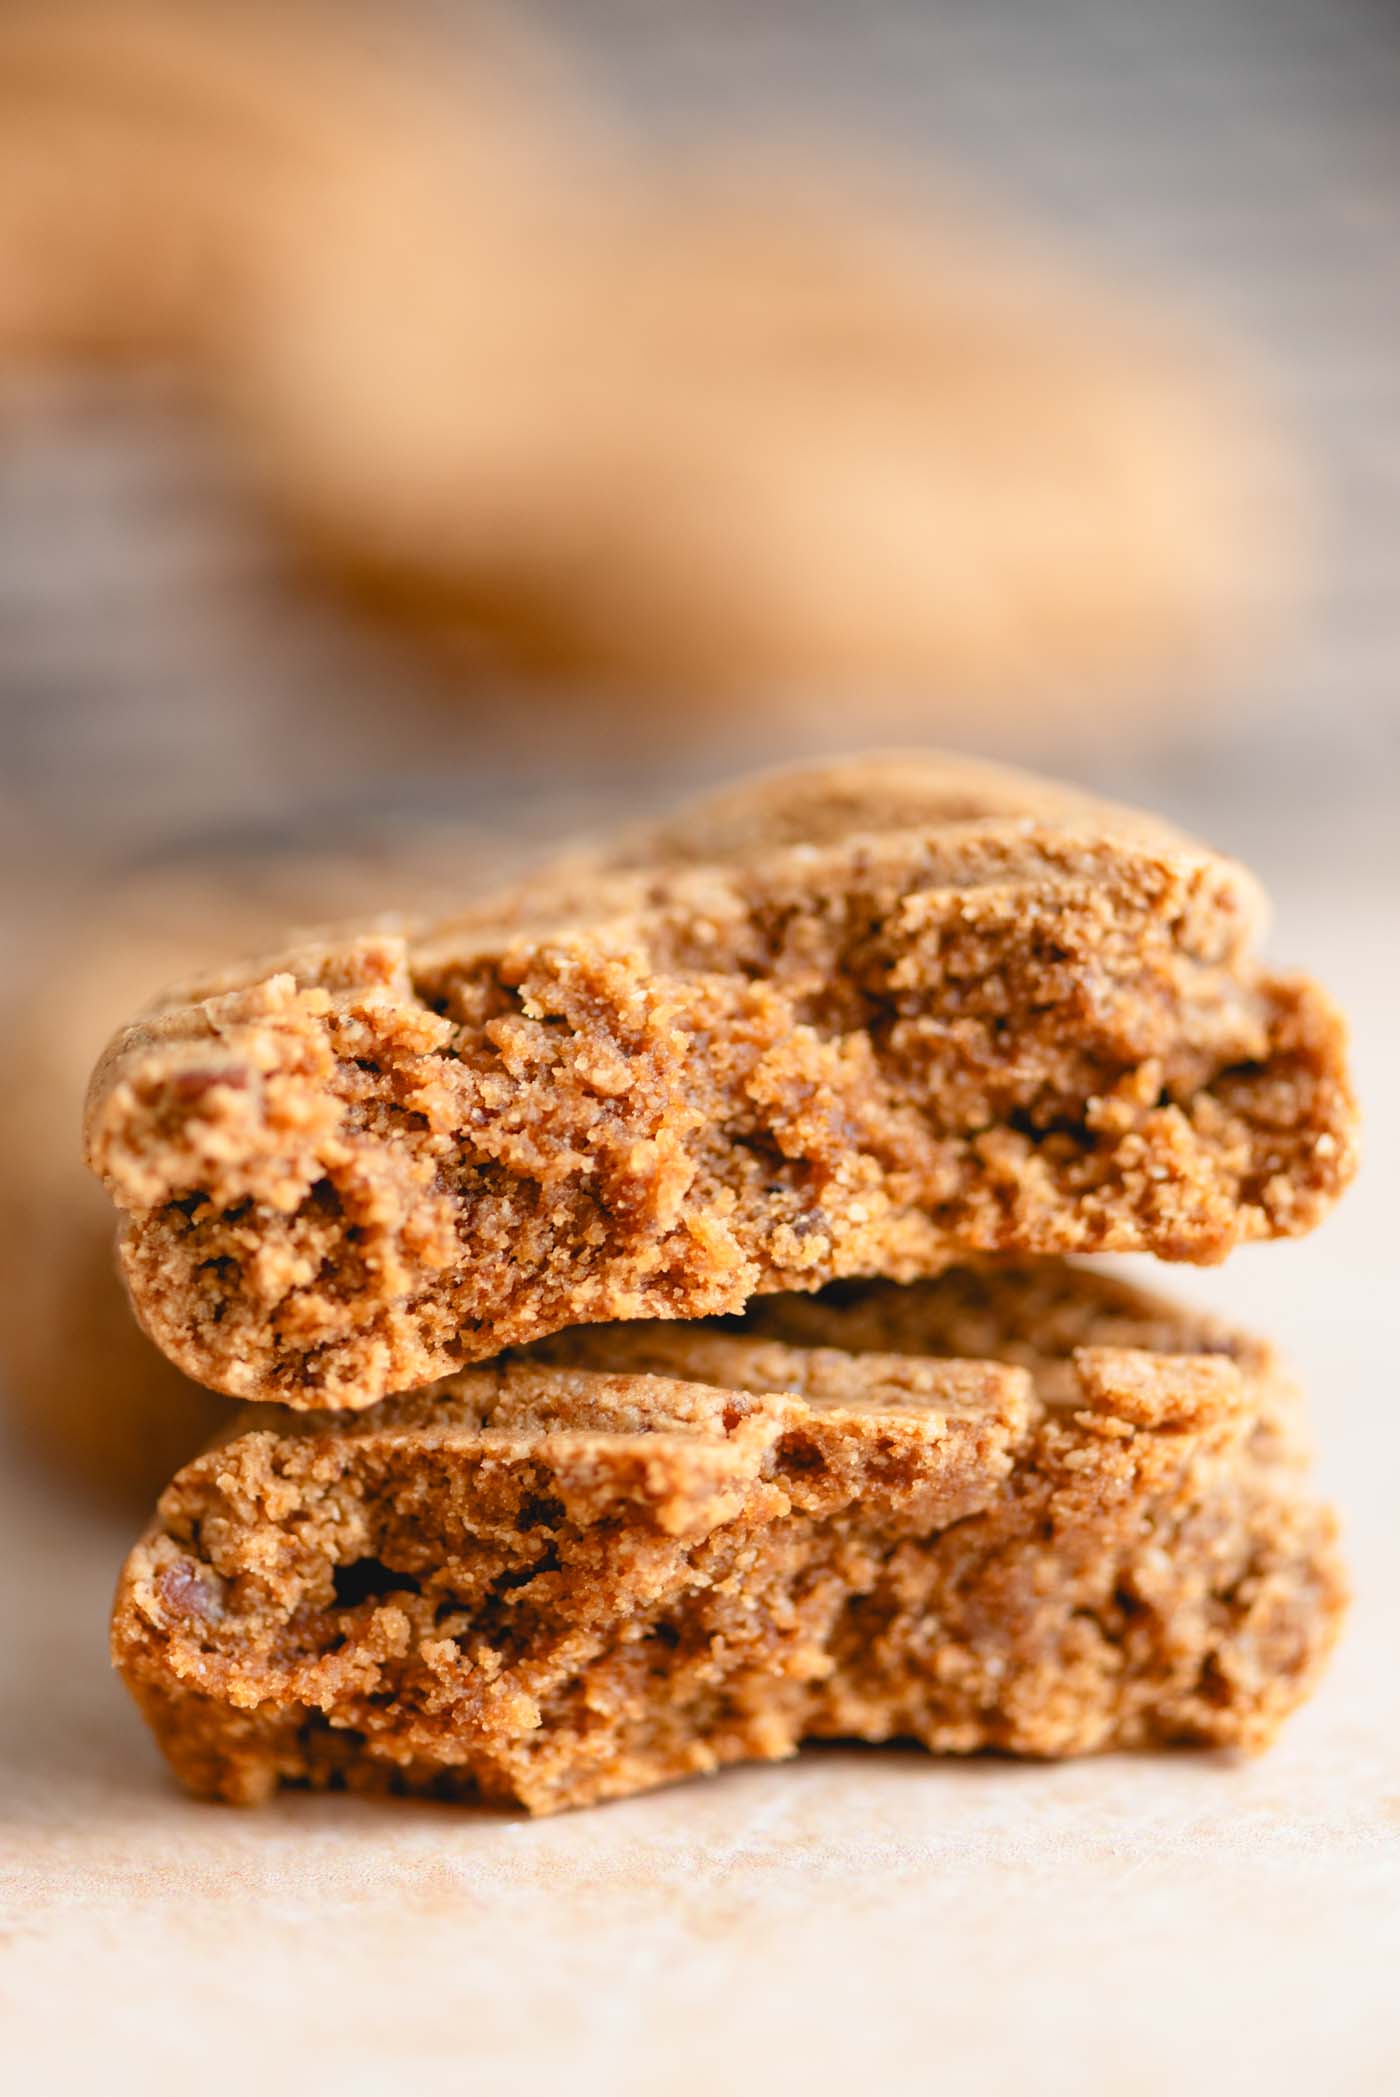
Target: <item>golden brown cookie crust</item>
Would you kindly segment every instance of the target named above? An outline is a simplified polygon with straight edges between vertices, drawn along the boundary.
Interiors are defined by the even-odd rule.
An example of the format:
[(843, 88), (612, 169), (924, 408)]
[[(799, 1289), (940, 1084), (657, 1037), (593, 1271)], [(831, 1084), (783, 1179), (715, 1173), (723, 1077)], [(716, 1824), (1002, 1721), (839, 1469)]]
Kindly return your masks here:
[(993, 1361), (1026, 1369), (1042, 1402), (1063, 1406), (1077, 1402), (1079, 1386), (1073, 1358), (1080, 1349), (1097, 1348), (1167, 1357), (1217, 1355), (1233, 1360), (1246, 1380), (1280, 1398), (1288, 1383), (1272, 1346), (1211, 1313), (1182, 1305), (1099, 1268), (1064, 1259), (990, 1259), (947, 1269), (935, 1279), (903, 1284), (875, 1280), (836, 1282), (814, 1295), (788, 1293), (755, 1298), (741, 1316), (684, 1324), (657, 1321), (574, 1329), (534, 1344), (528, 1358), (570, 1366), (725, 1381), (726, 1347), (737, 1338), (750, 1349), (762, 1342), (853, 1357), (868, 1354)]
[[(966, 754), (896, 746), (762, 771), (705, 794), (658, 821), (642, 824), (613, 842), (600, 856), (610, 868), (646, 868), (751, 859), (794, 846), (831, 846), (855, 835), (965, 825), (985, 821), (1078, 825), (1119, 837), (1145, 838), (1174, 849), (1192, 842), (1167, 821), (1068, 784)], [(1263, 908), (1257, 893), (1252, 907)]]
[[(115, 1658), (180, 1778), (198, 1794), (253, 1803), (284, 1783), (519, 1803), (536, 1814), (614, 1797), (739, 1760), (782, 1758), (807, 1738), (908, 1739), (952, 1753), (991, 1748), (1043, 1757), (1177, 1742), (1260, 1748), (1310, 1688), (1334, 1638), (1345, 1600), (1331, 1517), (1308, 1497), (1293, 1394), (1258, 1344), (1214, 1332), (1222, 1352), (1175, 1355), (1091, 1344), (1127, 1319), (1172, 1338), (1167, 1307), (1065, 1271), (1007, 1278), (1007, 1347), (1024, 1351), (1021, 1317), (1035, 1300), (1061, 1303), (1057, 1344), (1076, 1329), (1092, 1342), (1024, 1365), (798, 1347), (727, 1331), (597, 1329), (578, 1336), (584, 1361), (621, 1349), (627, 1369), (568, 1367), (568, 1341), (551, 1342), (551, 1358), (496, 1363), (358, 1416), (248, 1412), (230, 1439), (181, 1472), (121, 1577), (112, 1629)], [(969, 1313), (954, 1278), (916, 1290), (891, 1326), (950, 1334)], [(983, 1274), (973, 1295), (994, 1329), (1002, 1282)], [(1193, 1347), (1201, 1328), (1187, 1316), (1174, 1336)], [(642, 1369), (652, 1345), (667, 1373)]]
[[(1147, 1250), (1170, 1260), (1217, 1261), (1240, 1241), (1298, 1234), (1318, 1221), (1353, 1171), (1354, 1113), (1340, 1019), (1314, 984), (1261, 969), (1249, 950), (1260, 898), (1243, 870), (1164, 829), (1119, 814), (1042, 819), (1015, 810), (766, 849), (761, 820), (729, 858), (687, 864), (679, 843), (650, 867), (578, 866), (413, 938), (372, 935), (305, 949), (198, 986), (116, 1037), (93, 1078), (87, 1155), (123, 1212), (120, 1256), (138, 1316), (185, 1372), (231, 1395), (354, 1408), (575, 1323), (738, 1312), (752, 1296), (860, 1275), (908, 1281), (977, 1255)], [(796, 787), (774, 788), (773, 821)]]

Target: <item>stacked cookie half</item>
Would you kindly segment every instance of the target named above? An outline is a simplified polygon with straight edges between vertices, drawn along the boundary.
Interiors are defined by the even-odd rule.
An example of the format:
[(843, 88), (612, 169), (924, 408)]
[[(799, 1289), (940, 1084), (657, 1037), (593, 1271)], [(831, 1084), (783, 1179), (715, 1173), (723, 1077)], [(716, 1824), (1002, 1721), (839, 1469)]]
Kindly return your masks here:
[(987, 767), (921, 756), (865, 760), (755, 782), (610, 846), (557, 862), (447, 925), (334, 939), (189, 986), (115, 1039), (90, 1089), (88, 1156), (121, 1210), (120, 1259), (138, 1317), (174, 1363), (250, 1406), (223, 1439), (179, 1473), (120, 1579), (115, 1658), (179, 1775), (197, 1792), (247, 1802), (288, 1783), (480, 1797), (549, 1812), (829, 1736), (1047, 1755), (1176, 1741), (1260, 1747), (1316, 1679), (1345, 1601), (1330, 1514), (1310, 1496), (1297, 1397), (1268, 1347), (1077, 1263), (1097, 1250), (1216, 1262), (1237, 1243), (1309, 1229), (1351, 1176), (1355, 1118), (1339, 1018), (1312, 983), (1267, 972), (1252, 955), (1262, 900), (1244, 871), (1150, 819)]

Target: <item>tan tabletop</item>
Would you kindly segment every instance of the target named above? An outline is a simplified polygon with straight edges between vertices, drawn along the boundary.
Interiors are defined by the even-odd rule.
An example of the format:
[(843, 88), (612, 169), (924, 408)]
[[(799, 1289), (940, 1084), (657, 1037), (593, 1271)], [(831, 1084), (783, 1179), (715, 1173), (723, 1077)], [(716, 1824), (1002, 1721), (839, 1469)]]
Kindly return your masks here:
[(1186, 1754), (1051, 1766), (937, 1763), (914, 1751), (827, 1750), (543, 1824), (442, 1806), (287, 1797), (259, 1814), (194, 1805), (176, 1795), (105, 1660), (105, 1605), (126, 1535), (54, 1495), (15, 1458), (2, 1491), (0, 1793), (5, 1889), (0, 1975), (0, 2047), (20, 2070), (10, 2088), (146, 2089), (599, 2091), (1028, 2089), (1169, 2097), (1190, 2089), (1389, 2093), (1400, 2085), (1400, 1550), (1394, 1509), (1400, 1464), (1400, 1285), (1393, 1197), (1400, 1117), (1388, 1092), (1400, 1047), (1391, 892), (1361, 904), (1349, 893), (1281, 900), (1279, 951), (1318, 965), (1353, 1010), (1370, 1113), (1369, 1167), (1338, 1217), (1314, 1240), (1241, 1254), (1224, 1273), (1167, 1278), (1278, 1335), (1310, 1383), (1325, 1477), (1345, 1510), (1358, 1602), (1339, 1658), (1317, 1701), (1258, 1763)]

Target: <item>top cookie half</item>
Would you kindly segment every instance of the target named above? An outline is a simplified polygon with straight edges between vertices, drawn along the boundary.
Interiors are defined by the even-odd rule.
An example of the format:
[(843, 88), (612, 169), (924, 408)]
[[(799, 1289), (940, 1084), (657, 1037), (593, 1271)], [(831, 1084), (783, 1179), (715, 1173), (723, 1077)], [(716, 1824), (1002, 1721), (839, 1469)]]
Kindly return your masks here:
[(1168, 1259), (1213, 1263), (1240, 1241), (1299, 1234), (1315, 1223), (1352, 1174), (1355, 1117), (1339, 1017), (1311, 982), (1265, 972), (1252, 957), (1261, 898), (1243, 870), (1150, 819), (994, 769), (920, 754), (817, 768), (732, 790), (653, 830), (553, 867), (449, 924), (337, 938), (189, 986), (117, 1035), (92, 1079), (87, 1124), (88, 1157), (122, 1211), (121, 1261), (138, 1315), (161, 1347), (193, 1377), (235, 1395), (322, 1408), (359, 1407), (572, 1324), (735, 1311), (754, 1295), (856, 1276), (914, 1280), (974, 1254), (1148, 1250)]

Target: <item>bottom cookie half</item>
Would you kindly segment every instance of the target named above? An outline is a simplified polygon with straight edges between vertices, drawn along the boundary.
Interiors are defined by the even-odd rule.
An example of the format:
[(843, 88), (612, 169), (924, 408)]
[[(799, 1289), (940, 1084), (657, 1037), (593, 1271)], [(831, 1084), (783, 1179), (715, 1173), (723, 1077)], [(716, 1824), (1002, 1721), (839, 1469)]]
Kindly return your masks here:
[[(1334, 1639), (1346, 1599), (1331, 1515), (1309, 1496), (1296, 1398), (1265, 1348), (1094, 1274), (1048, 1263), (845, 1297), (820, 1319), (823, 1341), (851, 1326), (850, 1348), (777, 1339), (782, 1303), (763, 1307), (764, 1330), (654, 1325), (592, 1329), (353, 1416), (255, 1410), (176, 1478), (121, 1576), (114, 1618), (114, 1656), (179, 1777), (197, 1794), (253, 1803), (283, 1783), (480, 1799), (540, 1813), (603, 1800), (741, 1760), (785, 1757), (805, 1739), (910, 1740), (940, 1751), (998, 1750), (1041, 1757), (1181, 1742), (1258, 1749), (1308, 1692)], [(982, 1359), (949, 1354), (974, 1329)]]

